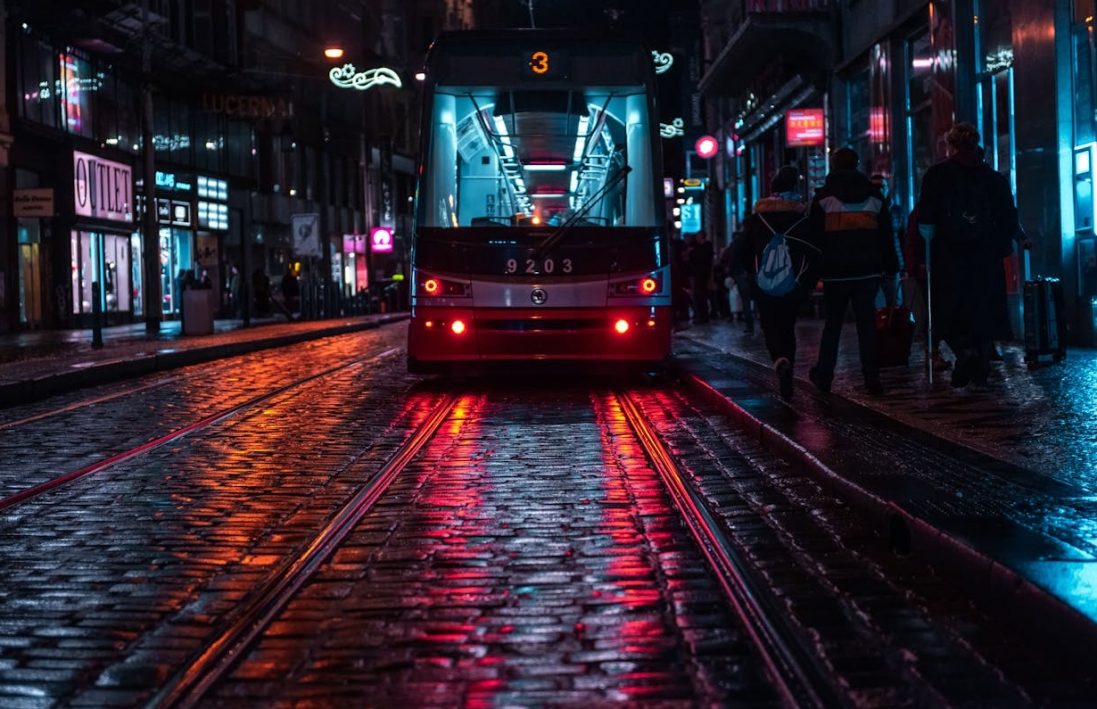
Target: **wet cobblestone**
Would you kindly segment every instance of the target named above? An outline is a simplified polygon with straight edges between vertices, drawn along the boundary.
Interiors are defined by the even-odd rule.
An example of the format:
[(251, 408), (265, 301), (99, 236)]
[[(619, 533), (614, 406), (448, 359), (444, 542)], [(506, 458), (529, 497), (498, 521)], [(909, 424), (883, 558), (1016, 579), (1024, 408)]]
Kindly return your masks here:
[[(631, 700), (645, 707), (701, 706), (757, 682), (757, 674), (723, 604), (696, 618), (678, 612), (696, 598), (719, 599), (719, 591), (678, 523), (645, 459), (630, 452), (636, 445), (624, 423), (596, 405), (604, 424), (580, 413), (592, 404), (582, 396), (535, 407), (512, 400), (470, 402), (467, 419), (448, 427), (392, 491), (401, 504), (381, 504), (380, 519), (366, 521), (303, 596), (298, 599), (207, 706), (230, 706), (245, 697), (256, 707), (278, 679), (295, 678), (273, 692), (290, 703), (303, 701), (297, 686), (337, 682), (370, 697), (373, 706), (589, 706)], [(566, 436), (574, 451), (546, 449), (540, 442), (555, 428), (547, 418), (573, 421)], [(348, 567), (366, 561), (362, 577), (350, 594), (331, 594), (323, 589), (345, 582)], [(288, 639), (285, 623), (320, 640), (307, 658)], [(748, 706), (770, 705), (763, 696), (743, 696)], [(379, 540), (372, 526), (393, 530), (393, 536)], [(331, 606), (307, 602), (318, 594), (334, 600)], [(472, 462), (463, 466), (448, 463), (461, 457)], [(508, 439), (504, 456), (496, 441)]]

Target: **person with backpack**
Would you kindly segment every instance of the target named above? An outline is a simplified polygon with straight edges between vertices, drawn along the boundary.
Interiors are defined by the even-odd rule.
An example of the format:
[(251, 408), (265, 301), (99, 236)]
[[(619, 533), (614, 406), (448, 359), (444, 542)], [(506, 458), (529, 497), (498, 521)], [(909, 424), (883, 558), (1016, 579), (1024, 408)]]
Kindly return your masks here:
[[(813, 198), (809, 212), (809, 230), (812, 242), (821, 250), (820, 277), (822, 281), (825, 318), (817, 362), (809, 371), (809, 379), (822, 393), (829, 393), (835, 370), (841, 331), (847, 309), (851, 304), (855, 319), (861, 368), (867, 393), (874, 395), (884, 394), (879, 374), (875, 319), (876, 313), (875, 298), (882, 285), (894, 284), (902, 266), (897, 240), (893, 231), (888, 200), (863, 172), (858, 170), (859, 157), (851, 148), (840, 148), (832, 157), (831, 170)], [(895, 288), (884, 287), (884, 293), (887, 306), (895, 306)]]
[(930, 167), (924, 175), (917, 209), (919, 235), (930, 245), (927, 265), (932, 308), (929, 319), (936, 340), (939, 336), (956, 357), (950, 383), (955, 387), (986, 384), (995, 340), (1010, 340), (1013, 336), (1009, 319), (1003, 259), (1012, 253), (1014, 238), (1019, 232), (1017, 213), (1009, 181), (984, 161), (978, 130), (971, 123), (956, 123), (946, 135), (950, 155), (947, 159)]
[(817, 281), (814, 262), (818, 252), (808, 239), (807, 204), (803, 201), (799, 169), (790, 165), (780, 168), (771, 182), (771, 194), (757, 201), (751, 214), (743, 220), (742, 226), (730, 248), (729, 260), (733, 269), (751, 276), (743, 281), (749, 283), (750, 295), (756, 302), (763, 336), (777, 375), (779, 395), (785, 398), (793, 396), (793, 377), (797, 344), (795, 332), (795, 322), (803, 302)]

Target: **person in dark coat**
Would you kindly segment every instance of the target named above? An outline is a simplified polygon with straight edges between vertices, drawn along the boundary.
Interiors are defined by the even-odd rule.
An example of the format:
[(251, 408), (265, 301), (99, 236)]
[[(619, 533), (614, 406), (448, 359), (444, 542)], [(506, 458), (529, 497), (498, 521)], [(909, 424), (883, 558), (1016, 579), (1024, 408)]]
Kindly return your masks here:
[[(892, 228), (888, 200), (858, 167), (859, 159), (854, 150), (843, 148), (836, 151), (832, 159), (832, 168), (813, 198), (809, 213), (811, 239), (821, 250), (820, 275), (823, 285), (825, 321), (816, 365), (809, 371), (809, 378), (820, 391), (829, 393), (836, 364), (841, 331), (847, 308), (852, 305), (857, 331), (860, 360), (866, 390), (873, 395), (882, 395), (875, 326), (875, 298), (882, 285), (895, 282), (902, 265), (897, 243)], [(886, 305), (894, 305), (895, 291), (885, 287)]]
[(257, 317), (268, 317), (271, 311), (270, 296), (270, 279), (266, 274), (262, 267), (256, 267), (252, 274), (252, 287), (256, 313)]
[(694, 312), (692, 321), (697, 324), (708, 323), (710, 315), (709, 310), (710, 301), (709, 296), (709, 285), (712, 280), (715, 254), (713, 245), (706, 234), (703, 230), (695, 235), (693, 244), (690, 246), (687, 257), (690, 273)]
[[(757, 303), (761, 329), (777, 375), (779, 395), (787, 398), (793, 395), (793, 378), (797, 344), (795, 332), (795, 322), (804, 301), (816, 284), (817, 272), (815, 266), (819, 251), (811, 244), (807, 218), (808, 204), (803, 201), (799, 170), (794, 166), (785, 166), (778, 171), (771, 182), (771, 194), (758, 200), (749, 216), (744, 219), (742, 226), (730, 248), (729, 258), (732, 269), (750, 274), (750, 295)], [(785, 234), (794, 273), (798, 275), (795, 289), (783, 295), (769, 295), (759, 287), (756, 276), (759, 263), (763, 263), (763, 253), (776, 232)]]
[(958, 123), (947, 134), (950, 157), (929, 168), (923, 178), (918, 207), (918, 229), (922, 237), (930, 242), (929, 270), (932, 305), (932, 326), (956, 356), (951, 382), (954, 387), (986, 384), (994, 340), (1010, 340), (1013, 336), (1009, 319), (1003, 259), (1012, 252), (1014, 238), (1019, 232), (1017, 212), (1008, 180), (985, 163), (977, 129), (969, 123)]
[(283, 295), (285, 308), (287, 312), (287, 317), (292, 318), (292, 314), (298, 310), (298, 305), (300, 293), (300, 285), (292, 264), (288, 264), (279, 286)]
[(670, 245), (671, 281), (673, 290), (672, 299), (673, 321), (676, 327), (690, 320), (690, 290), (686, 257), (686, 243), (680, 238), (671, 238)]

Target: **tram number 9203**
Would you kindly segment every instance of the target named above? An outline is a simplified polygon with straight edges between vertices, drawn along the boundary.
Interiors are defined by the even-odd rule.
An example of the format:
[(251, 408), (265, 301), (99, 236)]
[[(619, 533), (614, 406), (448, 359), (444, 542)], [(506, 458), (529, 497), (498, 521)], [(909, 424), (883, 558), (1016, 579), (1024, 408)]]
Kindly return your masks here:
[(573, 270), (573, 264), (571, 258), (565, 258), (558, 261), (551, 259), (545, 259), (539, 263), (534, 259), (525, 259), (524, 263), (514, 258), (506, 260), (506, 273), (511, 274), (520, 273), (534, 275), (559, 273), (570, 274)]

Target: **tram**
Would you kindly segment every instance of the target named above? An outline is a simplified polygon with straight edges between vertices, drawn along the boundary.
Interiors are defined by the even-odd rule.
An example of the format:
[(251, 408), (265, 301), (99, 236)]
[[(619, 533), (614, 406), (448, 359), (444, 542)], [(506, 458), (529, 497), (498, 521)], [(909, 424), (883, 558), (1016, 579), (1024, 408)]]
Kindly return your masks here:
[(411, 262), (411, 310), (407, 352), (409, 372), (448, 372), (454, 364), (528, 361), (628, 363), (633, 368), (661, 368), (670, 352), (671, 308), (670, 256), (662, 182), (662, 161), (652, 53), (637, 41), (564, 30), (512, 30), (443, 32), (427, 53)]

